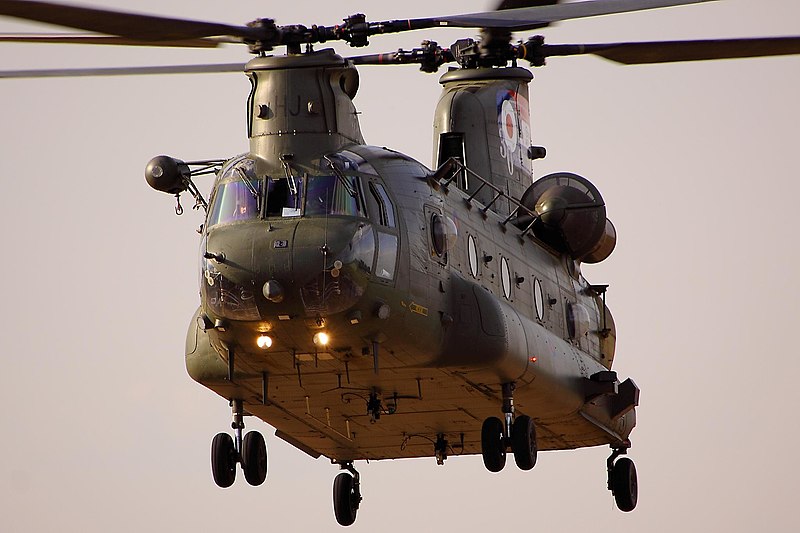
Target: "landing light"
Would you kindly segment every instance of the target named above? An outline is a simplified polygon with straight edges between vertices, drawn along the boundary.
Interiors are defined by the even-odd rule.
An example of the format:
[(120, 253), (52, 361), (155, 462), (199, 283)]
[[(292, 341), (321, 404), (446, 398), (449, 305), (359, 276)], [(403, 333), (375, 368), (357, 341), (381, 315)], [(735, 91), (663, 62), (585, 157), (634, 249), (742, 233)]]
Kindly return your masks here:
[(270, 336), (266, 335), (262, 335), (257, 338), (257, 344), (260, 348), (264, 349), (268, 349), (272, 346), (273, 342), (272, 338)]
[(321, 331), (314, 334), (313, 339), (313, 343), (318, 346), (324, 346), (328, 345), (330, 338), (328, 334), (323, 331)]

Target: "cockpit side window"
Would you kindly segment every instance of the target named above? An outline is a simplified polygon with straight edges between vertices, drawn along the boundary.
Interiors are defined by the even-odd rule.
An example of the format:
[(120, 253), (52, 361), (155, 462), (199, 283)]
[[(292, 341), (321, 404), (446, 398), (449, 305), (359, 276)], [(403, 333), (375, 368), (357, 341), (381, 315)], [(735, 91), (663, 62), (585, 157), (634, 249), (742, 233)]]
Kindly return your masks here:
[(385, 226), (392, 228), (396, 227), (395, 212), (394, 207), (383, 185), (379, 183), (370, 182), (369, 186), (371, 192), (375, 198), (379, 209), (380, 223)]
[(385, 280), (391, 281), (394, 277), (398, 247), (398, 236), (391, 234), (382, 232), (378, 232), (378, 251), (375, 272), (376, 276)]

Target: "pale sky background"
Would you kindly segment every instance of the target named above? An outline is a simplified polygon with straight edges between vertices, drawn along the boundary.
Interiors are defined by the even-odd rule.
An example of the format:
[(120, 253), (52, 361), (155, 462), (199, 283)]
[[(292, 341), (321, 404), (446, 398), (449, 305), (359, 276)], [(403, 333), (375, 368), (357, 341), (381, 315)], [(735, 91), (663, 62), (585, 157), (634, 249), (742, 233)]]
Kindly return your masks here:
[[(590, 282), (611, 284), (607, 299), (619, 327), (615, 368), (622, 379), (631, 375), (643, 391), (631, 452), (640, 473), (640, 503), (632, 514), (618, 512), (605, 485), (606, 448), (542, 453), (534, 471), (486, 472), (479, 456), (450, 458), (442, 468), (432, 458), (359, 464), (365, 497), (352, 531), (461, 531), (496, 530), (656, 532), (692, 531), (798, 531), (797, 381), (800, 370), (797, 337), (800, 295), (796, 212), (800, 198), (800, 56), (659, 66), (625, 67), (593, 58), (552, 58), (531, 84), (532, 139), (548, 149), (548, 158), (536, 165), (535, 177), (563, 169), (586, 175), (601, 189), (620, 237), (617, 249), (605, 263), (583, 270)], [(247, 150), (244, 110), (249, 85), (244, 75), (235, 74), (0, 82), (1, 227), (2, 341), (0, 392), (0, 530), (12, 532), (205, 531), (228, 527), (246, 531), (337, 531), (331, 504), (331, 485), (338, 468), (323, 458), (315, 460), (275, 438), (266, 423), (248, 418), (247, 426), (265, 433), (270, 456), (268, 482), (254, 489), (240, 477), (230, 490), (217, 489), (210, 475), (209, 452), (212, 435), (229, 427), (228, 402), (190, 380), (183, 366), (185, 330), (198, 301), (197, 285), (198, 212), (174, 216), (172, 197), (148, 189), (142, 173), (148, 159), (163, 152), (187, 160), (230, 156)], [(562, 23), (543, 32), (551, 43), (786, 35), (800, 34), (800, 2), (793, 0), (725, 0), (704, 5)], [(376, 2), (82, 1), (88, 4), (238, 24), (259, 17), (275, 17), (279, 23), (332, 24), (358, 11), (375, 20), (480, 11), (492, 6), (491, 0)], [(367, 143), (392, 147), (431, 164), (432, 114), (440, 89), (437, 77), (406, 67), (363, 68), (357, 102)], [(247, 61), (245, 49), (187, 51), (3, 44), (0, 68), (133, 65)], [(412, 47), (428, 37), (447, 45), (472, 31), (439, 30), (372, 39), (371, 53)], [(50, 30), (0, 19), (0, 31)], [(212, 181), (206, 176), (197, 183), (206, 192)]]

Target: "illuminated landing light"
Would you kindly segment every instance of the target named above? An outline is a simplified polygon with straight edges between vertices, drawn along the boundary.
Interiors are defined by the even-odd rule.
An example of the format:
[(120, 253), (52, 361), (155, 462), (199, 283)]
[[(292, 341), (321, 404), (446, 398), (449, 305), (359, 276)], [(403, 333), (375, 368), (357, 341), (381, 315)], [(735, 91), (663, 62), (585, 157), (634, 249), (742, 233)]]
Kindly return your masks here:
[(318, 346), (327, 346), (330, 340), (329, 336), (325, 331), (321, 331), (314, 334), (313, 339), (313, 343)]
[(257, 338), (257, 344), (259, 348), (264, 349), (268, 349), (272, 346), (273, 342), (272, 338), (267, 335), (262, 335)]
[(531, 356), (529, 359), (530, 362), (532, 363), (536, 363), (538, 359), (536, 356)]

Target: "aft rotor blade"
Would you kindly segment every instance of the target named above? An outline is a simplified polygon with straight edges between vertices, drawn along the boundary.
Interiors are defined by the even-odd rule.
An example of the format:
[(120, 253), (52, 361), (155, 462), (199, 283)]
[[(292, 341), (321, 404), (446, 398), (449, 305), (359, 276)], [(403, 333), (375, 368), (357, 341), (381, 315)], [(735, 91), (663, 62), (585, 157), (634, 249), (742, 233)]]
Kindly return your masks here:
[(123, 37), (89, 34), (53, 33), (55, 34), (0, 34), (0, 42), (29, 43), (42, 44), (40, 43), (72, 44), (113, 45), (136, 46), (151, 46), (197, 48), (215, 48), (228, 43), (240, 43), (240, 40), (229, 38), (206, 38), (172, 41), (147, 41), (135, 40)]
[[(519, 31), (533, 29), (553, 22), (597, 16), (700, 3), (716, 0), (595, 0), (571, 3), (514, 9), (425, 19), (435, 21), (436, 25), (441, 26), (503, 28), (513, 31)], [(417, 27), (422, 19), (409, 21), (411, 26)]]
[(749, 38), (681, 41), (643, 42), (574, 45), (543, 45), (541, 51), (544, 57), (587, 54), (597, 55), (609, 60), (624, 64), (647, 64), (704, 60), (762, 57), (800, 54), (800, 36), (789, 37)]
[(209, 73), (243, 72), (245, 67), (243, 63), (228, 64), (184, 65), (133, 67), (88, 68), (18, 70), (0, 71), (0, 79), (26, 78), (75, 77), (98, 76), (116, 76), (162, 74), (184, 74)]
[(61, 4), (49, 2), (14, 0), (0, 0), (0, 15), (35, 21), (110, 35), (120, 36), (142, 41), (156, 41), (187, 40), (222, 35), (235, 36), (245, 38), (256, 39), (262, 34), (256, 28), (139, 14)]

